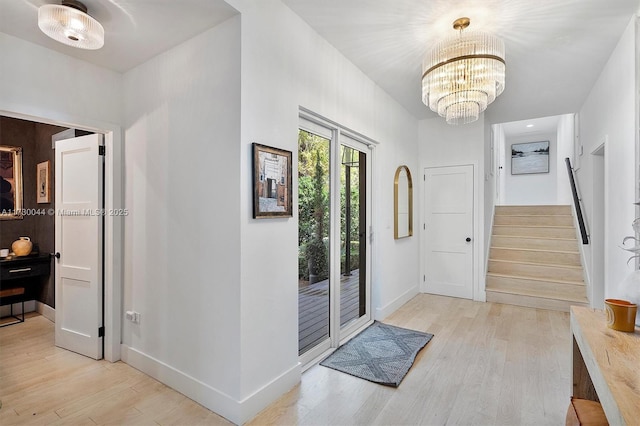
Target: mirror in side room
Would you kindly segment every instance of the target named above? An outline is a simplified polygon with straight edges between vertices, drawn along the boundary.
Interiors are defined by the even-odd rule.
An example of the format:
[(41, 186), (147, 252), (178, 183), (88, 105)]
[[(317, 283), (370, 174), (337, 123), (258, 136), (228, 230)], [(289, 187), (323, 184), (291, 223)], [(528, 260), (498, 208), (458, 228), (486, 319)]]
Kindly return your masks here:
[(22, 205), (23, 201), (22, 184), (22, 147), (17, 147), (0, 145), (0, 219), (4, 220), (9, 219), (22, 219)]
[(397, 239), (409, 237), (413, 235), (413, 187), (411, 174), (408, 166), (402, 165), (396, 169), (394, 184), (394, 238)]

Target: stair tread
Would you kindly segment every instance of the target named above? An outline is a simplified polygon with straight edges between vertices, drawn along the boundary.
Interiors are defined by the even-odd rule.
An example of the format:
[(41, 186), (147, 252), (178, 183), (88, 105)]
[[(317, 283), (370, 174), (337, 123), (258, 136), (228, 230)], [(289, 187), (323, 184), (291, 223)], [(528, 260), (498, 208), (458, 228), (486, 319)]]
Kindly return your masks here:
[(588, 304), (590, 302), (585, 298), (580, 297), (562, 296), (554, 295), (552, 296), (543, 294), (539, 292), (532, 291), (528, 291), (525, 289), (516, 290), (518, 289), (495, 289), (487, 288), (486, 291), (506, 294), (519, 295), (538, 298), (564, 301), (584, 303)]
[(573, 221), (573, 212), (570, 205), (521, 205), (517, 206), (496, 206), (490, 247), (489, 266), (486, 276), (487, 301), (490, 297), (495, 302), (548, 309), (568, 311), (570, 305), (575, 304), (588, 306), (589, 302), (586, 296), (586, 286), (584, 280), (576, 231)]
[(522, 217), (554, 217), (558, 216), (567, 217), (572, 217), (572, 214), (569, 213), (565, 214), (561, 213), (539, 214), (531, 214), (516, 213), (512, 214), (498, 214), (498, 216)]
[(499, 224), (495, 224), (492, 226), (496, 227), (503, 228), (511, 227), (509, 228), (550, 228), (559, 229), (557, 228), (564, 229), (575, 229), (574, 226), (570, 226), (548, 225), (523, 225), (515, 224), (517, 225), (505, 224), (503, 225)]
[(541, 252), (545, 252), (563, 254), (579, 254), (579, 252), (577, 251), (554, 250), (545, 249), (531, 248), (511, 247), (491, 246), (491, 248), (514, 251), (522, 251)]
[(498, 259), (490, 258), (489, 261), (516, 264), (531, 265), (547, 267), (551, 267), (558, 268), (556, 267), (574, 269), (578, 269), (583, 270), (582, 266), (569, 265), (555, 264), (541, 263), (531, 262), (517, 261)]
[[(527, 236), (505, 235), (494, 235), (494, 237), (497, 237), (509, 239), (520, 239), (547, 240), (570, 241), (577, 241), (577, 239), (575, 238), (550, 237), (542, 236)], [(497, 225), (495, 226), (499, 226), (501, 225)]]
[(563, 285), (574, 285), (586, 287), (584, 281), (575, 281), (567, 280), (551, 279), (535, 277), (520, 275), (507, 274), (492, 272), (487, 272), (487, 276), (491, 276), (504, 278), (524, 280), (528, 280), (535, 281), (551, 283), (557, 283)]

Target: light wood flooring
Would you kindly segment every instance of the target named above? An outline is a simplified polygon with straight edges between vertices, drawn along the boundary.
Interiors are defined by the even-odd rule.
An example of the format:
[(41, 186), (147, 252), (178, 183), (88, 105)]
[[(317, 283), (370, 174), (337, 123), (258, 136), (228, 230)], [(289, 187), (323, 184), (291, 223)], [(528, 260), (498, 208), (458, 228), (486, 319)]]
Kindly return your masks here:
[[(303, 374), (301, 383), (253, 419), (249, 424), (304, 425), (444, 425), (563, 425), (571, 388), (571, 340), (567, 313), (420, 294), (384, 321), (390, 324), (433, 333), (435, 337), (418, 356), (413, 367), (397, 389), (382, 386), (320, 366), (314, 366)], [(0, 329), (0, 424), (127, 424), (144, 425), (167, 424), (188, 425), (227, 424), (225, 420), (194, 402), (123, 363), (96, 362), (53, 346), (53, 324), (42, 317), (31, 315), (25, 323)]]
[(0, 399), (2, 403), (0, 410), (0, 425), (4, 426), (21, 424), (36, 425), (103, 425), (227, 425), (232, 424), (188, 398), (122, 362), (96, 361), (54, 346), (54, 324), (42, 316), (28, 313), (25, 323), (0, 328)]
[(419, 353), (414, 365), (398, 388), (385, 387), (320, 366), (314, 366), (303, 374), (301, 383), (253, 419), (251, 425), (445, 425), (563, 425), (571, 391), (571, 340), (568, 313), (420, 294), (384, 321), (389, 324), (432, 333), (435, 338)]

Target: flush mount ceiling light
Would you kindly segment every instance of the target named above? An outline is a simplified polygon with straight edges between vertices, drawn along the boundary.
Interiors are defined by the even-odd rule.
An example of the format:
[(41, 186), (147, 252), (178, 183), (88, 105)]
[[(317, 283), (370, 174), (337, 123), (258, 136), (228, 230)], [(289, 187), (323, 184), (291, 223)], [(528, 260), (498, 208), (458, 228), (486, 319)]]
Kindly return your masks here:
[(78, 1), (74, 0), (63, 0), (60, 5), (52, 4), (47, 4), (40, 7), (38, 11), (38, 26), (45, 34), (55, 40), (73, 47), (84, 49), (93, 50), (101, 48), (104, 44), (104, 30), (101, 24), (96, 20), (87, 14), (87, 9), (85, 5)]
[(470, 24), (470, 18), (460, 18), (453, 22), (453, 28), (459, 31), (458, 35), (449, 38), (439, 43), (428, 53), (423, 62), (422, 91), (423, 102), (445, 119), (450, 124), (466, 124), (477, 120), (482, 112), (503, 92), (505, 84), (505, 52), (504, 43), (498, 38), (488, 34), (479, 32), (463, 32)]

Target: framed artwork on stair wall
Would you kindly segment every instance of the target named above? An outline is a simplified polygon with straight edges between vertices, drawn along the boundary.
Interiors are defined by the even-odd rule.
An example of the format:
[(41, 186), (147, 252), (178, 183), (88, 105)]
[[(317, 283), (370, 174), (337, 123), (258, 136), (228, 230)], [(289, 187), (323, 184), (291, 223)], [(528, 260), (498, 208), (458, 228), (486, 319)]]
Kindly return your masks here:
[(543, 173), (549, 173), (549, 159), (550, 141), (538, 141), (534, 142), (511, 144), (511, 175)]

